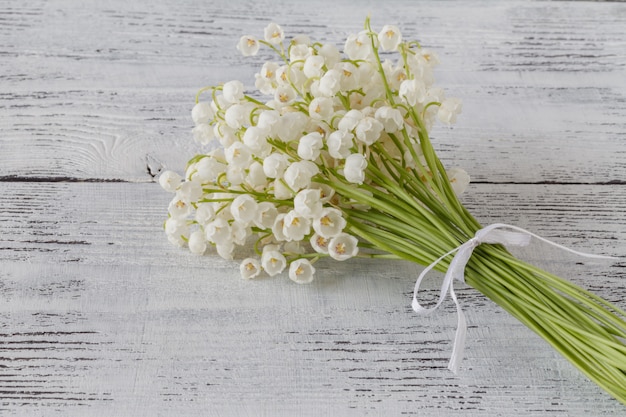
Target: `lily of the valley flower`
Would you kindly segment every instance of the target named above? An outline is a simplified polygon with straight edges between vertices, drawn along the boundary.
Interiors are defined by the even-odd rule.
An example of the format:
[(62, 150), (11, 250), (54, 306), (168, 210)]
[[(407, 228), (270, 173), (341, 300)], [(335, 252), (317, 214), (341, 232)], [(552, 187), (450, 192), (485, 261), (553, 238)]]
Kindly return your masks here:
[(384, 51), (396, 51), (402, 40), (402, 36), (398, 27), (394, 25), (385, 25), (379, 33), (378, 38), (380, 45)]
[(294, 261), (290, 264), (289, 273), (289, 278), (293, 281), (300, 284), (307, 284), (313, 281), (314, 277), (315, 269), (308, 259), (302, 258)]
[(271, 44), (277, 45), (281, 44), (285, 37), (284, 33), (282, 29), (278, 24), (274, 23), (270, 23), (264, 30), (264, 35), (265, 41)]
[(260, 275), (262, 268), (261, 264), (259, 260), (255, 258), (246, 258), (241, 262), (240, 267), (240, 273), (242, 278), (247, 279), (252, 279)]
[(263, 252), (261, 259), (261, 264), (265, 272), (270, 276), (274, 276), (282, 272), (286, 268), (287, 263), (285, 256), (277, 250), (268, 250)]
[(459, 99), (455, 98), (447, 98), (442, 102), (437, 114), (438, 118), (444, 123), (448, 124), (452, 124), (456, 122), (457, 115), (461, 113), (462, 109), (462, 103)]
[(346, 233), (341, 233), (331, 239), (328, 246), (329, 255), (334, 259), (340, 261), (344, 261), (353, 257), (358, 254), (358, 241), (355, 237), (350, 235)]
[(312, 132), (302, 137), (299, 142), (297, 152), (299, 157), (303, 159), (312, 161), (316, 160), (319, 156), (323, 146), (323, 140), (322, 135), (318, 132)]
[(358, 184), (362, 184), (365, 179), (365, 170), (367, 166), (367, 161), (363, 155), (358, 153), (356, 154), (352, 154), (347, 157), (345, 162), (344, 173), (346, 180), (352, 183)]
[(159, 183), (164, 190), (170, 192), (175, 192), (179, 185), (182, 183), (183, 179), (179, 174), (172, 171), (164, 171), (159, 177)]
[(256, 38), (246, 35), (248, 36), (242, 36), (239, 41), (237, 45), (237, 49), (245, 56), (252, 56), (257, 54), (260, 46), (258, 41)]

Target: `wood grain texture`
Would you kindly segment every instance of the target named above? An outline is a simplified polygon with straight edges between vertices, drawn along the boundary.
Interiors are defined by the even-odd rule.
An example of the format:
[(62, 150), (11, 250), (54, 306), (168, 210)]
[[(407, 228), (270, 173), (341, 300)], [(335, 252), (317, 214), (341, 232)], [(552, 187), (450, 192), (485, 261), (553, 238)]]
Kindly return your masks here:
[[(369, 12), (376, 27), (392, 22), (439, 53), (442, 62), (437, 78), (450, 94), (464, 99), (464, 113), (455, 127), (435, 129), (436, 147), (445, 164), (465, 166), (476, 182), (463, 199), (483, 223), (508, 222), (584, 251), (619, 256), (626, 254), (626, 17), (626, 4), (593, 2), (451, 1), (371, 1), (327, 0), (312, 2), (199, 0), (136, 2), (120, 1), (0, 1), (0, 416), (388, 416), (392, 415), (473, 416), (622, 416), (626, 409), (597, 388), (539, 338), (472, 289), (461, 286), (457, 291), (470, 322), (466, 358), (457, 377), (445, 370), (457, 321), (451, 302), (435, 315), (418, 319), (409, 307), (413, 284), (421, 267), (403, 262), (367, 261), (318, 264), (318, 279), (310, 286), (299, 286), (284, 278), (241, 281), (235, 264), (212, 255), (198, 257), (168, 245), (161, 228), (169, 198), (153, 181), (163, 169), (180, 170), (197, 149), (191, 140), (189, 112), (198, 87), (237, 78), (251, 85), (254, 73), (267, 54), (244, 60), (233, 46), (243, 33), (260, 33), (269, 20), (277, 20), (289, 34), (302, 33), (337, 42), (359, 28)], [(626, 263), (577, 259), (540, 243), (515, 252), (522, 258), (568, 278), (626, 309)], [(424, 299), (435, 299), (439, 289), (436, 275), (425, 284)]]
[[(400, 24), (406, 37), (417, 38), (440, 54), (439, 82), (451, 95), (464, 98), (465, 112), (455, 129), (439, 128), (434, 132), (442, 160), (466, 167), (476, 180), (495, 182), (597, 182), (622, 181), (625, 177), (623, 137), (626, 126), (626, 52), (626, 5), (618, 3), (570, 3), (486, 2), (386, 2), (384, 6), (367, 1), (357, 10), (350, 0), (310, 2), (306, 5), (284, 1), (234, 2), (214, 1), (207, 5), (195, 0), (181, 1), (174, 8), (164, 1), (131, 4), (119, 0), (104, 2), (75, 2), (59, 0), (46, 2), (26, 1), (19, 6), (6, 4), (0, 41), (1, 125), (0, 147), (7, 162), (0, 166), (0, 178), (66, 177), (150, 181), (162, 168), (180, 168), (194, 149), (190, 139), (190, 110), (198, 88), (236, 78), (253, 85), (253, 75), (268, 54), (245, 60), (233, 47), (241, 33), (261, 33), (265, 24), (272, 19), (282, 22), (288, 34), (308, 33), (315, 38), (340, 42), (348, 33), (359, 30), (366, 13), (371, 13), (375, 27), (390, 21)], [(591, 158), (603, 164), (588, 164)]]
[[(189, 415), (302, 415), (358, 415), (421, 414), (479, 416), (564, 414), (623, 415), (623, 407), (604, 394), (536, 336), (472, 289), (462, 287), (458, 290), (470, 324), (466, 358), (458, 377), (445, 370), (456, 323), (453, 303), (448, 303), (433, 317), (417, 318), (410, 309), (411, 288), (420, 267), (409, 263), (370, 261), (318, 264), (318, 278), (311, 286), (297, 286), (284, 277), (250, 282), (239, 279), (236, 264), (210, 254), (199, 258), (168, 244), (160, 227), (168, 197), (154, 184), (108, 183), (12, 183), (0, 183), (1, 230), (0, 315), (0, 391), (6, 415)], [(544, 185), (474, 185), (465, 203), (483, 222), (510, 221), (582, 250), (622, 256), (626, 250), (626, 229), (614, 226), (626, 224), (626, 189), (620, 186)], [(561, 274), (625, 308), (625, 263), (581, 260), (540, 243), (519, 251), (520, 257)], [(435, 276), (425, 284), (424, 299), (434, 299), (439, 291)]]

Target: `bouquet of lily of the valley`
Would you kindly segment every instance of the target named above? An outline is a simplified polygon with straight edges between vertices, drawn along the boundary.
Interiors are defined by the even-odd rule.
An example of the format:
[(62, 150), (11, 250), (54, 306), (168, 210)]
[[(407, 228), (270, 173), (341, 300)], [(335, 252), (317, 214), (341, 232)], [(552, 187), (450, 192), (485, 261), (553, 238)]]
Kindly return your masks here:
[[(175, 193), (164, 228), (170, 241), (200, 255), (213, 247), (221, 257), (231, 260), (236, 246), (246, 246), (257, 254), (240, 262), (241, 276), (248, 279), (285, 272), (298, 284), (314, 280), (315, 262), (324, 257), (342, 261), (355, 257), (402, 259), (428, 266), (416, 284), (412, 308), (422, 315), (433, 311), (420, 305), (416, 297), (423, 274), (433, 268), (446, 273), (438, 305), (449, 292), (456, 303), (452, 282), (457, 278), (475, 288), (536, 332), (591, 379), (626, 405), (626, 312), (567, 281), (516, 259), (503, 246), (527, 244), (532, 233), (514, 226), (499, 224), (482, 227), (456, 198), (470, 182), (467, 174), (457, 167), (446, 170), (433, 150), (428, 133), (433, 123), (453, 124), (462, 107), (459, 99), (446, 97), (443, 90), (434, 86), (433, 69), (438, 63), (436, 55), (415, 41), (404, 41), (397, 26), (384, 26), (379, 33), (372, 30), (368, 19), (362, 32), (348, 36), (342, 53), (333, 44), (316, 42), (301, 34), (287, 43), (282, 29), (274, 22), (265, 28), (264, 39), (244, 35), (236, 46), (244, 56), (255, 55), (262, 44), (276, 52), (278, 61), (267, 61), (255, 76), (256, 92), (249, 94), (239, 80), (201, 89), (192, 112), (194, 139), (211, 150), (190, 159), (184, 178), (168, 170), (158, 179), (165, 190)], [(464, 344), (465, 318), (457, 303), (459, 322), (450, 368), (456, 372)]]

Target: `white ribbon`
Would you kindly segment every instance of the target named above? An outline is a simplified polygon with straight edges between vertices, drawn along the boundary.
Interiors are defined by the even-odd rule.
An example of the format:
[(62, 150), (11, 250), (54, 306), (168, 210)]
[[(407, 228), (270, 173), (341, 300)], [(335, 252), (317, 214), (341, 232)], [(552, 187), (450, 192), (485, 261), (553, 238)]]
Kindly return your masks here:
[[(501, 244), (507, 246), (525, 246), (529, 244), (531, 236), (558, 248), (575, 254), (582, 257), (602, 259), (619, 259), (611, 256), (595, 255), (577, 251), (558, 244), (519, 227), (500, 223), (496, 223), (477, 231), (474, 237), (440, 257), (423, 270), (416, 281), (412, 304), (414, 311), (421, 315), (426, 315), (435, 311), (442, 303), (449, 292), (457, 308), (458, 321), (453, 350), (448, 366), (452, 372), (457, 373), (463, 354), (467, 329), (466, 319), (455, 294), (453, 287), (454, 278), (465, 283), (464, 273), (465, 267), (475, 248), (483, 243), (494, 244)], [(450, 263), (442, 284), (439, 299), (435, 306), (430, 308), (423, 307), (417, 300), (417, 296), (421, 282), (428, 272), (434, 268), (441, 260), (456, 252), (456, 254)], [(503, 228), (512, 229), (518, 232), (499, 230)]]

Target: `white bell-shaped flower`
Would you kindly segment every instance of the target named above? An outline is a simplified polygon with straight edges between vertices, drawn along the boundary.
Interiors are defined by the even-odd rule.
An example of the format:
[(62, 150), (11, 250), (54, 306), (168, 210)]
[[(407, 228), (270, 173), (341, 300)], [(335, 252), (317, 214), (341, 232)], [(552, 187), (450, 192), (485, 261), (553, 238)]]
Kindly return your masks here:
[(242, 82), (237, 80), (226, 82), (223, 86), (223, 91), (222, 91), (224, 99), (230, 103), (239, 103), (244, 97), (244, 86)]
[(176, 192), (176, 190), (183, 180), (182, 176), (175, 172), (167, 170), (163, 172), (159, 177), (159, 184), (165, 191), (170, 192)]
[(450, 183), (455, 194), (459, 195), (463, 193), (467, 188), (470, 183), (470, 176), (466, 171), (461, 168), (455, 167), (447, 171), (447, 173)]
[(335, 194), (335, 190), (329, 185), (325, 184), (312, 182), (308, 188), (313, 189), (318, 191), (320, 196), (320, 200), (323, 204), (329, 202)]
[(269, 61), (264, 63), (259, 74), (262, 77), (270, 81), (275, 81), (276, 79), (276, 72), (280, 66), (278, 63)]
[(310, 239), (309, 241), (312, 247), (317, 253), (328, 254), (328, 246), (331, 240), (322, 236), (317, 233), (314, 233)]
[(399, 95), (408, 105), (413, 107), (424, 100), (426, 96), (426, 87), (424, 83), (419, 79), (412, 79), (404, 81), (400, 84)]
[(362, 184), (365, 178), (365, 174), (364, 172), (367, 167), (367, 161), (362, 154), (357, 153), (350, 155), (346, 158), (344, 170), (344, 175), (347, 181), (357, 184)]
[(275, 152), (270, 155), (264, 159), (263, 164), (263, 170), (266, 176), (270, 178), (281, 178), (286, 169), (289, 165), (288, 159), (286, 155), (282, 153)]
[(312, 96), (316, 98), (323, 97), (325, 97), (325, 94), (322, 94), (322, 93), (319, 89), (320, 82), (319, 79), (316, 79), (311, 82), (310, 81), (309, 87), (308, 89), (311, 95)]
[(419, 54), (412, 54), (407, 56), (407, 64), (411, 72), (415, 78), (420, 80), (426, 87), (430, 87), (434, 82), (433, 65), (423, 56)]
[(171, 217), (165, 221), (165, 231), (169, 241), (173, 244), (181, 247), (185, 245), (188, 240), (189, 236), (189, 226), (185, 218), (179, 218)]
[(197, 178), (200, 182), (205, 183), (215, 181), (217, 177), (226, 171), (227, 165), (220, 162), (215, 158), (211, 157), (206, 157), (199, 160), (196, 164), (196, 172), (193, 178)]
[(305, 189), (298, 192), (294, 198), (294, 210), (299, 214), (310, 219), (316, 217), (321, 214), (323, 206), (320, 197), (320, 192), (316, 189)]
[(305, 160), (303, 161), (298, 161), (291, 164), (284, 172), (284, 179), (288, 186), (294, 191), (298, 191), (309, 186), (311, 184), (311, 180), (314, 175), (318, 174), (319, 170), (316, 164), (310, 161)]
[(317, 159), (323, 146), (323, 139), (321, 134), (317, 132), (311, 132), (301, 138), (298, 144), (297, 152), (299, 157), (303, 159), (313, 161)]
[(270, 61), (263, 64), (259, 73), (254, 75), (255, 78), (254, 85), (262, 94), (274, 94), (274, 90), (276, 87), (276, 70), (278, 70), (279, 64)]
[(246, 175), (246, 171), (245, 166), (241, 166), (229, 165), (226, 171), (226, 178), (230, 186), (238, 186), (245, 182)]
[(324, 57), (325, 61), (326, 68), (333, 68), (341, 59), (341, 55), (338, 49), (335, 45), (328, 43), (321, 45), (317, 51), (318, 55)]
[(359, 72), (358, 67), (354, 64), (350, 62), (342, 62), (336, 65), (336, 69), (340, 71), (341, 77), (341, 91), (350, 91), (355, 90), (359, 88)]
[(205, 102), (198, 102), (193, 108), (191, 113), (192, 119), (195, 125), (203, 124), (207, 124), (213, 119), (215, 114), (209, 103)]
[(242, 278), (247, 279), (251, 279), (255, 278), (259, 276), (262, 270), (261, 264), (259, 260), (255, 258), (245, 258), (240, 265), (240, 273)]
[(286, 214), (287, 213), (279, 213), (275, 218), (274, 223), (272, 227), (272, 233), (275, 239), (280, 242), (288, 240), (286, 236), (284, 235), (283, 231), (285, 222), (284, 221)]
[(207, 243), (204, 234), (203, 230), (196, 230), (189, 236), (188, 245), (190, 252), (195, 254), (200, 255), (204, 254), (207, 248)]
[(306, 61), (312, 54), (312, 49), (306, 44), (293, 44), (289, 49), (289, 60), (292, 64), (297, 61)]
[(420, 48), (418, 52), (421, 57), (423, 57), (432, 67), (437, 66), (440, 62), (439, 58), (437, 54), (431, 50), (426, 48)]
[(290, 86), (293, 81), (293, 74), (289, 65), (283, 65), (278, 67), (276, 71), (276, 75), (275, 79), (276, 79), (277, 86)]
[(267, 201), (263, 201), (258, 204), (255, 217), (253, 221), (256, 226), (261, 229), (271, 229), (273, 226), (278, 215), (278, 211), (274, 204)]
[(246, 145), (241, 142), (234, 142), (231, 146), (225, 149), (225, 158), (227, 162), (230, 166), (241, 167), (248, 167), (252, 160), (252, 154), (250, 150)]
[(286, 215), (283, 220), (283, 234), (287, 240), (301, 241), (307, 235), (310, 233), (311, 223), (309, 219), (303, 216), (294, 210), (290, 210)]
[(360, 120), (355, 128), (355, 134), (357, 139), (361, 142), (369, 146), (378, 141), (384, 129), (383, 123), (372, 117), (365, 117)]
[(329, 256), (338, 261), (343, 261), (352, 258), (358, 254), (358, 240), (353, 236), (346, 233), (341, 233), (331, 239), (328, 246), (328, 250)]
[(314, 277), (315, 269), (309, 260), (305, 258), (301, 258), (296, 260), (295, 260), (290, 264), (289, 273), (289, 278), (293, 281), (299, 284), (307, 284), (313, 281)]
[(263, 77), (259, 72), (255, 76), (255, 86), (261, 94), (268, 95), (273, 95), (276, 87), (275, 82), (271, 79)]
[(294, 196), (294, 192), (285, 184), (283, 179), (278, 179), (273, 182), (273, 186), (274, 196), (277, 200), (291, 200)]
[(248, 174), (246, 177), (245, 182), (254, 188), (265, 186), (267, 183), (267, 178), (265, 174), (263, 169), (263, 165), (258, 161), (254, 161), (248, 168)]
[(214, 131), (213, 127), (206, 123), (202, 123), (204, 124), (199, 124), (192, 129), (192, 133), (194, 141), (202, 145), (206, 145), (210, 143), (215, 137)]
[(214, 96), (214, 100), (210, 103), (211, 108), (215, 114), (229, 106), (229, 104), (224, 98), (222, 95), (216, 95), (218, 96)]
[(443, 102), (445, 99), (445, 91), (441, 88), (437, 87), (433, 87), (428, 89), (427, 88), (425, 96), (424, 103), (439, 102)]
[(312, 224), (313, 228), (317, 234), (327, 239), (333, 238), (342, 232), (347, 223), (340, 210), (330, 207), (326, 207), (321, 210), (319, 215), (313, 220)]
[(232, 260), (233, 258), (233, 254), (235, 246), (233, 242), (232, 241), (228, 241), (220, 244), (217, 244), (216, 247), (217, 254), (221, 257), (226, 260)]
[(226, 243), (231, 241), (231, 228), (229, 222), (222, 218), (218, 218), (213, 221), (209, 223), (205, 226), (205, 236), (208, 241), (213, 243), (218, 244)]
[(402, 40), (402, 36), (398, 27), (394, 25), (385, 25), (379, 33), (378, 36), (378, 40), (381, 48), (385, 51), (397, 51), (398, 47)]
[(280, 118), (280, 113), (275, 110), (267, 110), (261, 111), (258, 115), (257, 124), (256, 126), (265, 131), (268, 136), (271, 136), (274, 127)]
[(176, 196), (173, 200), (170, 201), (168, 208), (168, 212), (171, 217), (180, 218), (185, 218), (191, 214), (192, 208), (191, 204), (187, 201)]
[(329, 120), (333, 114), (334, 110), (334, 104), (332, 99), (327, 97), (318, 97), (313, 99), (309, 105), (309, 116), (314, 119), (319, 120)]
[(309, 78), (320, 78), (323, 72), (323, 67), (325, 63), (324, 57), (319, 55), (310, 55), (306, 60), (303, 67), (303, 71), (305, 75)]
[(373, 52), (372, 47), (371, 40), (367, 32), (362, 31), (357, 34), (349, 35), (344, 46), (344, 53), (352, 60), (368, 60), (371, 56)]
[(294, 101), (297, 97), (295, 90), (289, 85), (282, 85), (277, 87), (274, 93), (274, 99), (281, 105), (288, 105)]
[(257, 54), (260, 47), (258, 40), (254, 36), (246, 35), (241, 37), (237, 45), (237, 49), (241, 52), (243, 56), (253, 56)]
[(274, 126), (273, 132), (281, 138), (285, 142), (290, 142), (299, 139), (308, 121), (308, 117), (304, 114), (300, 112), (288, 112), (281, 116), (278, 122)]
[(227, 125), (231, 128), (237, 130), (241, 128), (248, 121), (247, 118), (248, 115), (246, 106), (239, 104), (233, 104), (225, 111), (224, 115), (224, 119)]
[(236, 131), (226, 125), (221, 123), (217, 123), (214, 127), (214, 136), (219, 140), (220, 144), (223, 148), (228, 148), (233, 143), (238, 140), (236, 135)]
[(267, 130), (264, 129), (257, 126), (249, 126), (246, 130), (243, 136), (242, 141), (255, 155), (260, 156), (268, 156), (272, 149), (267, 140)]
[(232, 202), (230, 206), (230, 210), (233, 217), (236, 221), (247, 225), (255, 219), (258, 205), (257, 201), (249, 194), (241, 194), (235, 198)]
[(250, 226), (241, 222), (236, 221), (231, 224), (231, 239), (234, 244), (242, 246), (246, 244), (247, 238), (252, 235), (252, 230)]
[(439, 120), (446, 124), (452, 124), (456, 122), (457, 115), (461, 113), (462, 109), (462, 103), (460, 99), (456, 98), (446, 98), (441, 104), (438, 111), (437, 116)]
[(394, 90), (398, 90), (402, 82), (409, 78), (408, 77), (406, 71), (403, 67), (399, 66), (391, 69), (387, 77), (389, 86)]
[(340, 71), (335, 69), (330, 69), (323, 75), (319, 82), (318, 91), (324, 96), (328, 97), (332, 97), (340, 91), (341, 87), (341, 79), (342, 75)]
[(264, 250), (261, 259), (261, 264), (266, 273), (270, 276), (274, 276), (282, 272), (285, 268), (287, 264), (285, 257), (277, 250)]
[(343, 130), (336, 130), (329, 135), (326, 141), (327, 146), (329, 154), (334, 158), (339, 159), (344, 159), (348, 157), (351, 153), (351, 149), (354, 145), (354, 136), (351, 132)]
[(283, 41), (285, 37), (284, 32), (280, 26), (272, 21), (264, 30), (264, 35), (265, 41), (271, 44), (278, 45)]
[(176, 194), (178, 198), (182, 200), (190, 203), (194, 203), (198, 201), (202, 197), (203, 193), (202, 186), (199, 181), (193, 180), (183, 182), (177, 189)]
[(401, 129), (404, 125), (404, 119), (402, 114), (399, 109), (395, 109), (389, 106), (384, 106), (377, 109), (375, 113), (375, 118), (383, 124), (385, 132), (390, 133), (394, 133)]
[(215, 219), (215, 211), (211, 203), (201, 203), (197, 205), (194, 217), (195, 220), (199, 225), (204, 226)]
[(294, 36), (289, 44), (294, 45), (302, 45), (300, 44), (307, 45), (311, 45), (312, 42), (311, 39), (308, 35), (304, 34), (299, 34), (295, 36)]
[(350, 131), (354, 130), (359, 122), (365, 117), (360, 110), (352, 109), (345, 114), (339, 122), (337, 129), (344, 131)]

